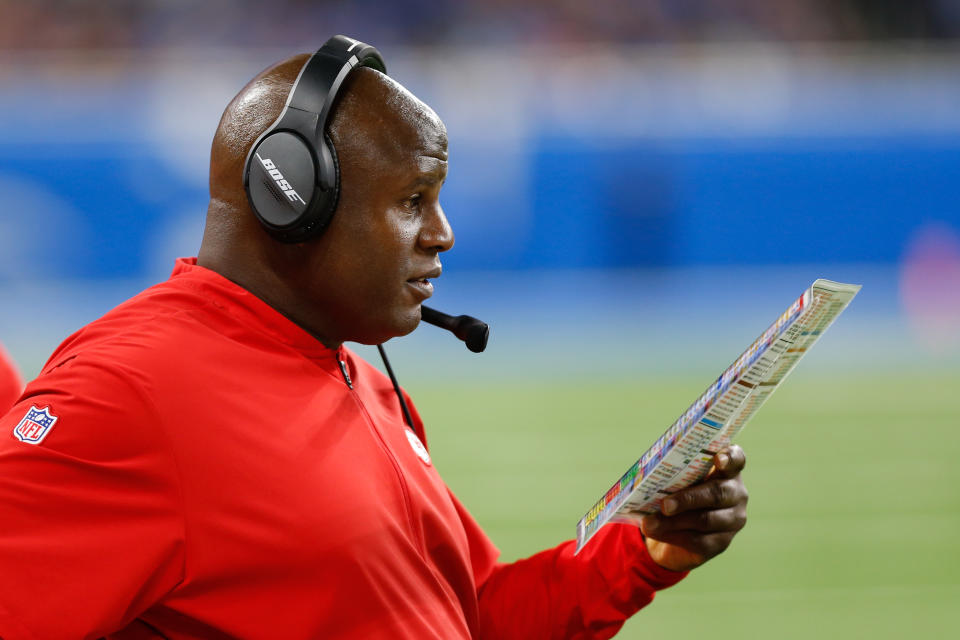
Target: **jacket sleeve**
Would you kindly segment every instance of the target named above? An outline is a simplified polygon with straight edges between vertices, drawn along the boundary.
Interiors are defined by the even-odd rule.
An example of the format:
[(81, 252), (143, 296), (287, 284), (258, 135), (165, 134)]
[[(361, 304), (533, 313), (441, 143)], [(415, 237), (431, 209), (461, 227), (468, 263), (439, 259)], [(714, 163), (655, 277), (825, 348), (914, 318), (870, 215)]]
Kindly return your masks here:
[(479, 588), (481, 623), (481, 638), (542, 638), (579, 640), (611, 638), (628, 618), (653, 600), (655, 591), (666, 588), (680, 581), (687, 573), (671, 571), (658, 566), (649, 556), (639, 528), (624, 524), (607, 524), (578, 555), (574, 556), (575, 542), (569, 541), (525, 559), (509, 564), (496, 563), (490, 575)]
[[(511, 563), (496, 562), (499, 552), (467, 510), (451, 492), (451, 497), (469, 542), (471, 563), (478, 594), (477, 640), (600, 640), (612, 637), (629, 617), (651, 602), (656, 591), (672, 586), (685, 577), (688, 572), (676, 572), (660, 567), (651, 559), (639, 527), (627, 524), (608, 524), (600, 529), (580, 553), (574, 556), (575, 541), (571, 540), (522, 560)], [(425, 442), (419, 414), (414, 414), (421, 438)]]
[(468, 513), (457, 503), (471, 543), (472, 560), (478, 587), (479, 613), (479, 638), (486, 640), (539, 639), (599, 640), (612, 637), (630, 616), (651, 602), (656, 591), (674, 585), (688, 574), (663, 569), (650, 558), (640, 528), (625, 524), (609, 524), (602, 528), (578, 555), (574, 555), (575, 542), (571, 540), (522, 560), (511, 563), (496, 563), (496, 549)]
[(152, 405), (135, 380), (137, 374), (115, 367), (82, 363), (77, 358), (47, 372), (28, 386), (20, 400), (0, 421), (0, 637), (9, 640), (28, 638), (98, 638), (123, 627), (183, 579), (183, 519), (175, 466)]

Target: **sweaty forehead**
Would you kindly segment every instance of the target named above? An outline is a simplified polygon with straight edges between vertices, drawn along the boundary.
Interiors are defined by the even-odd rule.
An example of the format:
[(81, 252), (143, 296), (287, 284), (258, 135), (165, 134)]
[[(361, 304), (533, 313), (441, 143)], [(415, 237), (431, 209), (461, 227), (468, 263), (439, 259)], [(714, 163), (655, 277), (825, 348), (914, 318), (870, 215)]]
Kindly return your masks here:
[(340, 154), (346, 153), (367, 157), (374, 155), (397, 160), (409, 157), (447, 159), (447, 136), (445, 126), (433, 110), (396, 81), (374, 70), (363, 68), (352, 73), (334, 113), (329, 131)]

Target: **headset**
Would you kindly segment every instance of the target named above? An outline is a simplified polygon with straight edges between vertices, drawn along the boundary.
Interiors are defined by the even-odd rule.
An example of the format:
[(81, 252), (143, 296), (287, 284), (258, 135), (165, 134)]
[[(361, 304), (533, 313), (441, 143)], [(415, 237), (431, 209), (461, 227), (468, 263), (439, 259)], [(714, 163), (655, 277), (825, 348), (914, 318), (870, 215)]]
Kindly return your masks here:
[[(286, 243), (300, 243), (321, 235), (328, 225), (337, 207), (340, 188), (339, 168), (336, 151), (326, 129), (331, 109), (345, 80), (352, 70), (361, 66), (369, 67), (386, 74), (386, 65), (379, 51), (372, 46), (341, 34), (329, 39), (305, 64), (292, 87), (283, 111), (270, 127), (257, 138), (247, 156), (243, 172), (243, 183), (253, 213), (269, 234), (277, 240)], [(422, 305), (422, 320), (448, 330), (464, 342), (471, 351), (482, 352), (486, 346), (489, 333), (487, 324), (468, 316), (450, 316)], [(382, 345), (377, 345), (399, 401), (406, 423), (416, 431), (416, 427)]]
[[(281, 114), (253, 143), (244, 164), (243, 183), (251, 208), (263, 227), (277, 240), (288, 243), (300, 243), (322, 234), (332, 218), (339, 199), (339, 167), (335, 148), (325, 130), (331, 108), (347, 76), (357, 66), (366, 66), (386, 74), (386, 65), (380, 52), (372, 46), (346, 36), (338, 35), (329, 39), (304, 65), (295, 81)], [(424, 321), (448, 330), (465, 342), (471, 351), (480, 352), (485, 349), (489, 333), (487, 325), (469, 316), (449, 316), (423, 305), (422, 316)]]
[(325, 131), (332, 106), (345, 80), (352, 70), (361, 66), (369, 67), (386, 74), (386, 65), (379, 51), (372, 46), (342, 35), (338, 35), (329, 39), (305, 64), (292, 87), (285, 106), (277, 120), (254, 142), (246, 159), (243, 174), (243, 183), (252, 210), (265, 229), (277, 240), (287, 243), (299, 243), (320, 235), (327, 227), (337, 206), (340, 187), (339, 167), (335, 148)]

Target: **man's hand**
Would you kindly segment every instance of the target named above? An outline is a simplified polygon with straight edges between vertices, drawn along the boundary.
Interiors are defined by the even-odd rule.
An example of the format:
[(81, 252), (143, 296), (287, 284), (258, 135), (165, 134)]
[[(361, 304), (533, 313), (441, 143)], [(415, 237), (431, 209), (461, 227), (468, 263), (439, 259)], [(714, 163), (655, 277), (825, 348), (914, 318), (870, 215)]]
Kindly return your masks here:
[(644, 516), (641, 526), (650, 555), (656, 563), (665, 568), (677, 571), (691, 570), (727, 549), (736, 533), (746, 524), (746, 507), (748, 495), (740, 474), (745, 465), (745, 454), (739, 446), (734, 445), (715, 455), (713, 469), (704, 481), (676, 493), (664, 500), (661, 514)]

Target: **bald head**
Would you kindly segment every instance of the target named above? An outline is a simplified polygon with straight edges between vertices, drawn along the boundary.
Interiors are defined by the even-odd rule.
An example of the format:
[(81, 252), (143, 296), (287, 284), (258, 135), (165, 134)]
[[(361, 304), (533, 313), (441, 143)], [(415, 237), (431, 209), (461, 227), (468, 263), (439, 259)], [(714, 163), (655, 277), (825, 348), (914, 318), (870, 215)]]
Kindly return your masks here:
[[(248, 83), (225, 109), (213, 141), (211, 153), (210, 188), (211, 198), (204, 236), (198, 259), (199, 263), (218, 272), (257, 295), (320, 337), (328, 337), (314, 313), (303, 310), (323, 299), (322, 291), (313, 290), (311, 300), (305, 300), (304, 279), (310, 277), (328, 256), (340, 256), (361, 243), (345, 236), (362, 234), (356, 222), (373, 223), (371, 198), (392, 182), (398, 190), (404, 171), (415, 169), (423, 182), (435, 184), (438, 192), (446, 173), (446, 130), (435, 112), (390, 77), (366, 67), (352, 70), (342, 86), (326, 126), (340, 163), (341, 190), (339, 204), (327, 231), (318, 238), (299, 244), (284, 244), (271, 237), (259, 223), (250, 208), (242, 181), (244, 164), (252, 144), (280, 115), (293, 85), (309, 55), (298, 55), (265, 70)], [(444, 217), (442, 225), (450, 239), (434, 246), (452, 244), (452, 235)]]

